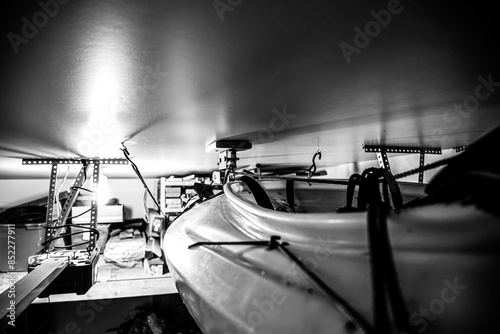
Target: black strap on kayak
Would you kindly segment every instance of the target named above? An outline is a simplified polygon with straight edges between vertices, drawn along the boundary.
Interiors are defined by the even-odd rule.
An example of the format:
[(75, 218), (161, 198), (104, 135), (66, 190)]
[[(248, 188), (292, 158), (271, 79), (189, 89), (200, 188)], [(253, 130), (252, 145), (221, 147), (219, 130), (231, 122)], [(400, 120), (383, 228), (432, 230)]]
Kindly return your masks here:
[(354, 172), (349, 179), (346, 194), (346, 208), (349, 209), (353, 209), (352, 205), (354, 196), (355, 187), (360, 184), (361, 176), (360, 174), (355, 173)]
[(358, 210), (362, 211), (366, 210), (369, 202), (373, 201), (377, 203), (380, 202), (380, 197), (379, 186), (378, 182), (373, 181), (378, 180), (381, 173), (379, 168), (372, 167), (374, 168), (369, 168), (364, 171), (361, 176), (358, 195)]
[(402, 208), (403, 204), (403, 198), (398, 184), (395, 178), (389, 170), (383, 169), (382, 172), (384, 180), (384, 199), (388, 205), (390, 203), (388, 194), (387, 190), (388, 188), (390, 192), (393, 205), (395, 210)]
[(266, 246), (271, 250), (276, 249), (280, 250), (294, 262), (304, 273), (320, 292), (324, 294), (329, 300), (347, 320), (355, 326), (361, 333), (374, 334), (376, 333), (368, 322), (338, 294), (332, 289), (311, 270), (294, 254), (286, 247), (290, 245), (286, 242), (280, 242), (280, 236), (271, 236), (269, 241), (233, 241), (225, 242), (198, 242), (188, 246), (188, 250), (198, 246), (217, 245), (245, 245)]
[(290, 206), (294, 213), (296, 213), (294, 198), (294, 192), (295, 194), (294, 187), (294, 180), (286, 180), (286, 199), (289, 206)]
[(263, 188), (256, 180), (251, 177), (247, 176), (242, 176), (237, 180), (244, 183), (252, 193), (258, 205), (264, 208), (274, 210), (273, 204), (272, 203), (267, 194)]
[[(379, 203), (381, 200), (379, 188), (380, 182), (382, 182), (383, 197), (386, 205), (391, 204), (391, 198), (394, 209), (400, 209), (403, 205), (403, 198), (400, 189), (394, 176), (387, 169), (381, 168), (367, 168), (362, 174), (359, 182), (358, 205), (358, 210), (365, 211), (369, 203)], [(390, 192), (391, 196), (389, 199), (389, 193)], [(351, 178), (356, 175), (355, 173)]]
[[(369, 260), (372, 290), (374, 322), (377, 332), (382, 333), (392, 333), (393, 328), (398, 332), (403, 331), (410, 333), (415, 333), (408, 325), (409, 314), (400, 288), (391, 248), (387, 226), (387, 213), (389, 209), (389, 205), (381, 201), (380, 191), (378, 186), (379, 178), (379, 173), (367, 173), (365, 180), (367, 184), (366, 191), (372, 192), (367, 195), (369, 199), (367, 217), (367, 228), (369, 255)], [(391, 323), (395, 323), (396, 329), (392, 327)], [(388, 192), (386, 191), (384, 198), (388, 197)], [(383, 189), (387, 189), (385, 184)]]

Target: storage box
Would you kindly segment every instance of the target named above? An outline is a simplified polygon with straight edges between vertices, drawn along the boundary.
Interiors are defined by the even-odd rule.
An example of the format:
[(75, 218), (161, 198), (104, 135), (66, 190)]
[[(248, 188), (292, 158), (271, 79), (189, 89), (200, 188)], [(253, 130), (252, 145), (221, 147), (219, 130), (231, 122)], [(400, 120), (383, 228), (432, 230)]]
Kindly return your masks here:
[(9, 239), (15, 242), (15, 266), (12, 270), (8, 264), (8, 256), (13, 254), (8, 252), (9, 241), (8, 234), (8, 224), (0, 224), (0, 272), (17, 271), (28, 271), (28, 257), (36, 253), (43, 248), (42, 243), (44, 239), (45, 230), (43, 223), (18, 223), (9, 225), (14, 227), (15, 234), (11, 234), (16, 239)]
[[(99, 205), (97, 215), (97, 223), (118, 223), (123, 222), (124, 218), (124, 209), (122, 204), (117, 205)], [(85, 224), (90, 222), (90, 211), (72, 220), (74, 224), (79, 224), (83, 223)], [(74, 206), (72, 209), (72, 216), (77, 216), (90, 209), (90, 206)]]

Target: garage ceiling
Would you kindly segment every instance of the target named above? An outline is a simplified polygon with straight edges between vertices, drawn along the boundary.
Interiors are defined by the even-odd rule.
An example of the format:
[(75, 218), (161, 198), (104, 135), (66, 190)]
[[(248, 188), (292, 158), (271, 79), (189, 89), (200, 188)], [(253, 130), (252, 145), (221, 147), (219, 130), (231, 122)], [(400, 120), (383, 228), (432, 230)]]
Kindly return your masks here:
[[(240, 164), (264, 163), (309, 164), (318, 144), (323, 151), (323, 165), (335, 165), (373, 159), (361, 149), (364, 142), (402, 145), (437, 146), (445, 149), (467, 144), (500, 122), (500, 82), (499, 59), (500, 15), (493, 2), (411, 1), (314, 1), (266, 0), (88, 1), (47, 0), (23, 2), (10, 0), (2, 3), (1, 81), (0, 178), (35, 178), (49, 176), (46, 167), (21, 166), (20, 158), (31, 157), (121, 156), (119, 143), (125, 141), (145, 177), (216, 170), (216, 155), (205, 153), (205, 146), (217, 139), (252, 139), (255, 148), (242, 154)], [(108, 171), (111, 177), (133, 177), (131, 168), (119, 167)], [(465, 103), (469, 110), (459, 107)]]

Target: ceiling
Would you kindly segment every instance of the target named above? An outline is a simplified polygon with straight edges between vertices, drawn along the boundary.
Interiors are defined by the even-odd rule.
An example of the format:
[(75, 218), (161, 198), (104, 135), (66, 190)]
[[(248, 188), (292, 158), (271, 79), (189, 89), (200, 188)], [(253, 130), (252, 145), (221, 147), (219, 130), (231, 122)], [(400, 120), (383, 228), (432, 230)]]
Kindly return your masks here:
[[(264, 163), (309, 164), (318, 144), (323, 154), (322, 164), (329, 166), (374, 159), (361, 148), (366, 143), (440, 147), (444, 149), (468, 144), (500, 122), (500, 82), (499, 59), (500, 15), (492, 1), (463, 2), (449, 1), (335, 1), (255, 0), (89, 1), (47, 0), (26, 2), (9, 0), (2, 2), (1, 78), (0, 101), (0, 178), (27, 178), (48, 177), (48, 167), (22, 166), (20, 157), (121, 157), (120, 143), (124, 141), (143, 174), (148, 177), (216, 170), (217, 155), (204, 152), (206, 145), (218, 139), (251, 139), (255, 148), (240, 154), (240, 164)], [(132, 169), (121, 166), (109, 170), (110, 177), (133, 177)], [(371, 36), (361, 36), (356, 28), (366, 30)], [(374, 14), (383, 22), (375, 24)], [(469, 111), (458, 107), (467, 103)]]

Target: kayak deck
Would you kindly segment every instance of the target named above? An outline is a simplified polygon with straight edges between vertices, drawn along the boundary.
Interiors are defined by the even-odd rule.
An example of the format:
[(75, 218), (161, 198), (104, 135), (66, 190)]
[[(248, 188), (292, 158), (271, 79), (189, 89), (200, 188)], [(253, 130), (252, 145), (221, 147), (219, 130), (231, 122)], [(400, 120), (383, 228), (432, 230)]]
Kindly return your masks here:
[[(346, 213), (325, 212), (303, 213), (280, 212), (258, 207), (241, 184), (232, 183), (225, 186), (224, 194), (201, 204), (181, 216), (169, 229), (165, 238), (165, 249), (169, 265), (186, 305), (205, 333), (350, 333), (353, 329), (324, 295), (291, 260), (278, 251), (255, 245), (223, 245), (187, 247), (197, 242), (267, 240), (274, 234), (289, 244), (288, 248), (364, 318), (370, 323), (373, 317), (369, 254), (367, 243), (366, 212)], [(499, 278), (498, 265), (500, 226), (497, 218), (477, 210), (474, 206), (448, 205), (441, 204), (420, 208), (407, 209), (389, 214), (388, 219), (389, 234), (400, 286), (407, 307), (413, 318), (408, 320), (408, 327), (415, 329), (423, 328), (424, 319), (429, 333), (440, 333), (439, 329), (446, 328), (446, 332), (465, 333), (464, 329), (477, 324), (478, 318), (467, 306), (474, 305), (478, 314), (486, 314), (495, 308), (493, 304), (485, 303), (484, 297), (490, 294), (500, 296), (492, 282)], [(459, 287), (468, 286), (465, 290), (457, 290), (460, 295), (442, 294), (451, 300), (453, 296), (461, 302), (445, 304), (447, 310), (431, 322), (418, 313), (419, 309), (440, 298), (440, 292), (454, 285)], [(282, 194), (284, 190), (272, 185), (266, 189), (271, 197)], [(330, 201), (336, 194), (318, 197)], [(460, 327), (454, 319), (463, 319)], [(441, 304), (434, 302), (436, 310)]]

